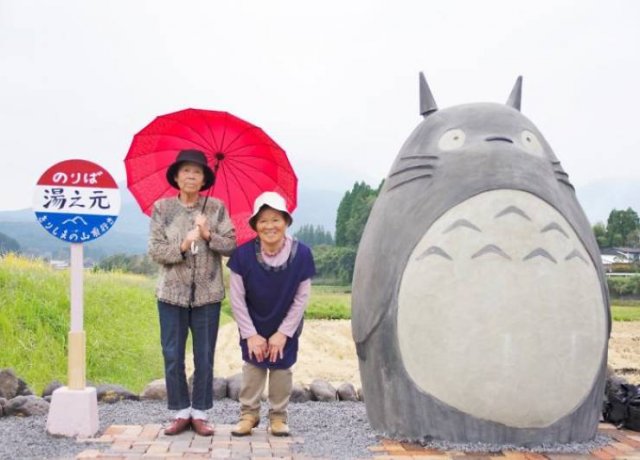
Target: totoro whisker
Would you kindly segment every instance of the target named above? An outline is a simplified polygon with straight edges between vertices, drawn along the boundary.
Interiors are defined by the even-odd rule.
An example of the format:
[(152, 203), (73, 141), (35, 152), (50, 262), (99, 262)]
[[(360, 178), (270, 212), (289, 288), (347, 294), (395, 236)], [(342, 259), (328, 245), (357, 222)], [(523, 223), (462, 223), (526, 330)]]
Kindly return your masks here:
[(569, 236), (566, 232), (559, 224), (555, 222), (552, 222), (547, 225), (541, 230), (541, 233), (545, 233), (551, 231), (557, 231), (563, 235), (564, 235), (568, 240)]
[(505, 253), (502, 249), (497, 246), (493, 244), (488, 244), (472, 255), (472, 259), (488, 254), (495, 254), (505, 258), (511, 261), (511, 257)]
[(420, 165), (413, 165), (397, 170), (392, 173), (391, 173), (389, 177), (391, 177), (402, 174), (402, 173), (414, 171), (414, 170), (427, 169), (431, 170), (434, 169), (434, 166), (429, 164), (424, 164)]
[(432, 174), (431, 173), (427, 173), (427, 174), (418, 175), (398, 182), (390, 186), (387, 190), (389, 191), (413, 181), (423, 178), (431, 178)]
[(407, 155), (400, 158), (400, 160), (418, 159), (431, 160), (438, 160), (440, 156), (434, 155), (423, 155), (416, 154), (412, 155)]
[(560, 182), (565, 184), (573, 189), (574, 189), (574, 187), (568, 180), (561, 177), (559, 177), (556, 179)]
[(444, 250), (437, 246), (430, 246), (430, 247), (417, 257), (416, 258), (417, 262), (429, 256), (434, 255), (440, 256), (451, 261), (452, 259)]
[(542, 257), (547, 259), (553, 262), (553, 263), (557, 263), (556, 259), (550, 254), (545, 250), (541, 248), (536, 248), (523, 258), (523, 261), (529, 260), (534, 258), (537, 257)]

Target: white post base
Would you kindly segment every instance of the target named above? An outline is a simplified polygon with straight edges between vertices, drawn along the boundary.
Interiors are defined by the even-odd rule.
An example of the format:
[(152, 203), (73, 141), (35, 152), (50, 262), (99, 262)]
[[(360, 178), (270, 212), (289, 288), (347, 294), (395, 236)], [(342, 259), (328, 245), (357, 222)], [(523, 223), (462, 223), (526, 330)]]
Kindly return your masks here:
[(99, 424), (97, 402), (97, 395), (95, 387), (87, 387), (81, 390), (72, 390), (65, 386), (57, 389), (53, 392), (46, 425), (48, 434), (72, 437), (79, 436), (93, 436), (99, 430)]

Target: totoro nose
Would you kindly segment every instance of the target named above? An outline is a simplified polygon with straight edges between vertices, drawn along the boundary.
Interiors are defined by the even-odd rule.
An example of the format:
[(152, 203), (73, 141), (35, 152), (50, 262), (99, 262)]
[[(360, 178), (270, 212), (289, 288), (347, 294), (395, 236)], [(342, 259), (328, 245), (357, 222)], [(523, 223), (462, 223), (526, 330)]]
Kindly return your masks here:
[(493, 136), (485, 138), (487, 139), (484, 140), (488, 142), (500, 141), (507, 142), (513, 144), (513, 140), (510, 139), (506, 137), (498, 136)]

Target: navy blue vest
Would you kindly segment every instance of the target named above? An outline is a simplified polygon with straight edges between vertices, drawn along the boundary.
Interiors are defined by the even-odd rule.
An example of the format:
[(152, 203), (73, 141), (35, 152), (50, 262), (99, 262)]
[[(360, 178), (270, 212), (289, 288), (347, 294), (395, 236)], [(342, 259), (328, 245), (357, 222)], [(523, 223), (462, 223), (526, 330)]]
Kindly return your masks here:
[[(314, 276), (316, 272), (313, 257), (310, 249), (305, 245), (294, 239), (292, 243), (291, 254), (285, 263), (276, 267), (272, 267), (263, 262), (260, 253), (260, 244), (257, 238), (238, 247), (231, 256), (227, 264), (230, 269), (242, 277), (246, 293), (245, 298), (250, 316), (258, 334), (267, 339), (276, 332), (289, 311), (300, 283)], [(297, 361), (298, 339), (302, 329), (302, 322), (293, 337), (287, 339), (282, 359), (278, 358), (275, 363), (271, 363), (266, 360), (261, 363), (249, 357), (246, 338), (240, 340), (243, 360), (261, 368), (285, 369), (290, 367)]]

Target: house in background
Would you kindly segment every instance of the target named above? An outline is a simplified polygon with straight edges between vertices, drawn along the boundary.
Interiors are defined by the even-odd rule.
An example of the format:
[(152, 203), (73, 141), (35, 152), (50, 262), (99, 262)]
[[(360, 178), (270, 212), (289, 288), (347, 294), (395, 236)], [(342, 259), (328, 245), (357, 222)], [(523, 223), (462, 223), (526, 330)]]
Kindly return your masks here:
[(635, 267), (634, 266), (640, 263), (640, 248), (631, 248), (618, 247), (614, 248), (603, 248), (600, 250), (602, 263), (607, 273), (618, 272), (633, 272)]

